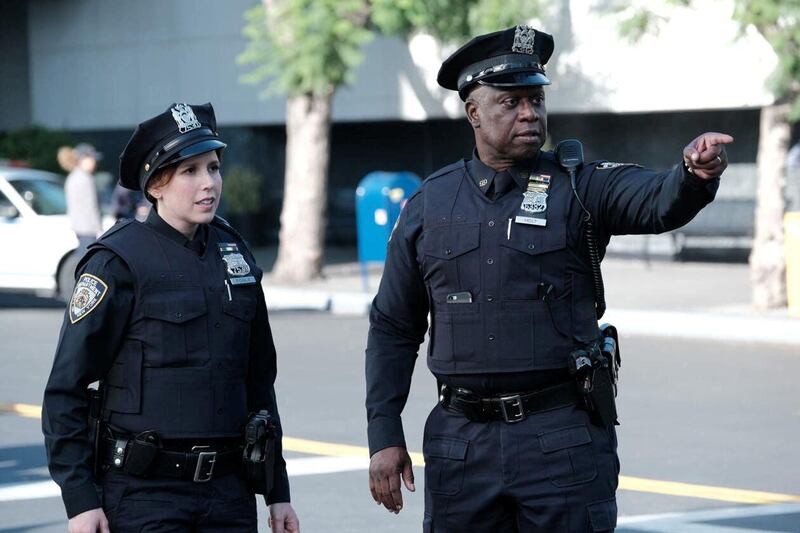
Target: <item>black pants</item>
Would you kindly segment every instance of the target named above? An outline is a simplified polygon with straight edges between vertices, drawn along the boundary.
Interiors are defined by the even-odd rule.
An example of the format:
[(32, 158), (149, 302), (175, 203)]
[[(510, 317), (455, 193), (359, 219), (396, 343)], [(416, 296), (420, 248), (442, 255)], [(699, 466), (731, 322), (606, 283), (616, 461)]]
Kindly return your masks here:
[(609, 532), (615, 529), (617, 512), (615, 494), (618, 483), (619, 466), (615, 429), (592, 424), (586, 412), (574, 406), (564, 407), (531, 415), (515, 425), (499, 421), (485, 423), (471, 422), (461, 415), (437, 405), (428, 417), (425, 428), (423, 449), (425, 458), (425, 516), (423, 528), (425, 533), (511, 533), (553, 533)]
[(247, 490), (245, 483), (239, 475), (232, 474), (213, 479), (206, 483), (195, 483), (191, 481), (167, 478), (153, 479), (137, 478), (112, 469), (103, 478), (103, 507), (110, 524), (111, 533), (222, 532), (257, 532), (257, 517), (255, 496)]

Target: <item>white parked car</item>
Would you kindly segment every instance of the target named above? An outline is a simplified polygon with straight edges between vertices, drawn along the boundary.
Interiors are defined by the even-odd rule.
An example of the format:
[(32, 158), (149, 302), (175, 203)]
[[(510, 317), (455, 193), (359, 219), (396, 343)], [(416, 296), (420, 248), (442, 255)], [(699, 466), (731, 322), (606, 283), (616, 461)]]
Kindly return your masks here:
[[(58, 296), (65, 300), (69, 297), (74, 282), (73, 278), (77, 260), (74, 252), (78, 245), (77, 237), (71, 229), (66, 214), (66, 204), (62, 178), (52, 173), (32, 169), (0, 166), (0, 290), (10, 290), (32, 292), (47, 296)], [(102, 225), (108, 228), (114, 221), (105, 216)]]

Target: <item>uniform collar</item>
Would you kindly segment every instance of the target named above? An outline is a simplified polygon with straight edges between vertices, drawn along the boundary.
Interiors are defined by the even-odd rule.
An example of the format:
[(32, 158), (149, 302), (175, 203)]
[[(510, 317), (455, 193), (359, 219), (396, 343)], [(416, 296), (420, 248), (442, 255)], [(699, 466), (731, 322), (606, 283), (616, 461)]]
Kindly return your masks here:
[[(486, 194), (499, 172), (488, 166), (479, 159), (477, 149), (473, 148), (472, 159), (467, 162), (466, 166), (468, 173), (476, 183), (483, 193)], [(518, 187), (522, 190), (526, 190), (529, 176), (532, 171), (536, 169), (538, 165), (540, 151), (532, 160), (522, 161), (505, 171), (509, 173)]]
[(207, 240), (207, 234), (208, 230), (206, 225), (200, 225), (197, 230), (193, 239), (189, 240), (180, 232), (171, 226), (158, 215), (155, 206), (152, 206), (145, 223), (159, 233), (182, 246), (186, 247), (198, 253), (198, 255), (202, 255), (204, 251)]

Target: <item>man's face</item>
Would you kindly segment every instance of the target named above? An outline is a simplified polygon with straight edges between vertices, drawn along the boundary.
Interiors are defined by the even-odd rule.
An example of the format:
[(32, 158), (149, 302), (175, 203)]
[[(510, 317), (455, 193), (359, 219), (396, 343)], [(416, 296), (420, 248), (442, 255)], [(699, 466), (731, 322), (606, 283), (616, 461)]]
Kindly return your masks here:
[(478, 153), (483, 161), (489, 165), (493, 162), (512, 163), (531, 158), (540, 150), (546, 139), (546, 112), (544, 88), (540, 86), (501, 89), (488, 86), (478, 86), (467, 98), (466, 109), (469, 120), (474, 129)]

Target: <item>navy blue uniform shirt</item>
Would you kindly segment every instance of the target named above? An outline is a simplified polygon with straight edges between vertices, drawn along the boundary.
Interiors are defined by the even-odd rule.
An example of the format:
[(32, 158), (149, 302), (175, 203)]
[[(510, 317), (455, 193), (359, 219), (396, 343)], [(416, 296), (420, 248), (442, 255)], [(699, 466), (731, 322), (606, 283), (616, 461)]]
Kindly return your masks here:
[[(514, 195), (521, 200), (529, 172), (540, 168), (542, 156), (500, 173), (483, 164), (474, 153), (473, 158), (447, 167), (429, 177), (409, 200), (402, 211), (389, 243), (383, 277), (371, 309), (366, 359), (368, 434), (371, 454), (389, 446), (406, 446), (400, 417), (407, 399), (417, 353), (428, 329), (429, 295), (419, 258), (423, 233), (425, 189), (438, 177), (455, 173), (475, 182), (474, 194), (495, 195)], [(684, 225), (714, 198), (720, 179), (704, 180), (688, 172), (682, 163), (666, 171), (657, 171), (630, 164), (619, 165), (595, 162), (584, 165), (578, 172), (577, 189), (581, 199), (592, 215), (601, 257), (612, 235), (661, 233)], [(439, 380), (487, 395), (532, 390), (570, 379), (565, 369), (548, 369), (532, 372), (446, 373), (436, 374)], [(581, 220), (583, 214), (573, 196), (569, 204), (566, 233), (567, 259), (563, 270), (591, 272)], [(496, 190), (497, 183), (510, 180), (499, 179), (501, 174), (509, 174), (513, 182), (509, 190)], [(565, 172), (553, 179), (568, 179)], [(449, 200), (438, 197), (430, 201), (445, 202)]]

